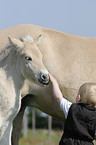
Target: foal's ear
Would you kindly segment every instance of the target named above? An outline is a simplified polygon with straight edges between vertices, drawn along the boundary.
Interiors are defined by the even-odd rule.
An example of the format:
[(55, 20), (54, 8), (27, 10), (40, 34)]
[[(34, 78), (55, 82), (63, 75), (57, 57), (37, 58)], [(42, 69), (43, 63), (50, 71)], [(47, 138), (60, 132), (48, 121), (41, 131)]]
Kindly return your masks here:
[(34, 38), (34, 41), (37, 46), (42, 42), (42, 36), (41, 33), (38, 37)]
[(24, 46), (23, 41), (22, 43), (19, 39), (8, 37), (10, 43), (16, 50), (17, 51), (21, 51)]

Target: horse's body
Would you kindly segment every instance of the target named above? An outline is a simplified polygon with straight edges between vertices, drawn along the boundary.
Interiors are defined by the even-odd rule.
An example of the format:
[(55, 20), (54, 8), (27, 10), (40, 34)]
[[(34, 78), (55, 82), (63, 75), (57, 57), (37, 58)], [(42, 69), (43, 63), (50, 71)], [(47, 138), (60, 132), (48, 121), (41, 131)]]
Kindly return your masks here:
[[(38, 46), (43, 56), (43, 62), (48, 71), (53, 74), (53, 75), (57, 80), (61, 89), (62, 92), (65, 97), (66, 98), (74, 103), (77, 92), (77, 91), (81, 84), (87, 82), (95, 82), (96, 84), (96, 76), (95, 78), (96, 70), (96, 66), (95, 68), (96, 62), (96, 38), (90, 38), (71, 35), (49, 29), (31, 25), (19, 25), (9, 28), (0, 31), (0, 49), (4, 48), (5, 46), (8, 42), (7, 37), (9, 36), (19, 38), (26, 35), (30, 35), (34, 38), (41, 34), (42, 36), (42, 41), (40, 45)], [(27, 86), (23, 89), (22, 94), (25, 95), (28, 93), (32, 94), (32, 97), (29, 97), (28, 103), (26, 102), (27, 105), (31, 106), (35, 106), (39, 108), (43, 111), (47, 113), (52, 116), (62, 120), (64, 119), (64, 115), (60, 109), (59, 105), (58, 104), (54, 99), (54, 97), (52, 93), (52, 88), (51, 84), (46, 87), (43, 88), (33, 83), (31, 86), (26, 83), (25, 86)], [(19, 123), (17, 123), (17, 127), (15, 128), (18, 128)], [(18, 129), (17, 131), (15, 130), (18, 134)]]
[[(48, 83), (48, 73), (44, 66), (42, 62), (42, 56), (38, 48), (33, 41), (34, 40), (28, 40), (27, 37), (25, 37), (21, 40), (24, 42), (22, 42), (18, 39), (13, 38), (9, 38), (11, 45), (3, 51), (2, 52), (0, 55), (0, 145), (11, 145), (11, 138), (12, 122), (18, 111), (20, 107), (21, 98), (20, 97), (20, 92), (24, 84), (25, 77), (26, 79), (30, 79), (32, 81), (34, 80), (36, 83), (44, 85)], [(42, 74), (44, 78), (44, 74), (46, 76), (47, 80), (41, 79)], [(37, 63), (37, 59), (39, 56), (40, 61), (38, 62)], [(33, 61), (31, 60), (34, 59)]]
[[(32, 25), (17, 25), (19, 26), (14, 26), (0, 31), (0, 49), (4, 48), (8, 42), (7, 37), (9, 36), (18, 38), (22, 38), (21, 37), (29, 34), (30, 35), (34, 38), (41, 34), (42, 36), (42, 40), (39, 46), (38, 46), (43, 56), (43, 62), (46, 67), (48, 70), (50, 72), (55, 76), (59, 84), (63, 94), (66, 98), (73, 102), (75, 101), (75, 96), (76, 98), (77, 91), (81, 84), (87, 82), (96, 82), (96, 76), (95, 78), (96, 70), (95, 64), (96, 62), (96, 38), (90, 38), (71, 35), (56, 31), (49, 29), (36, 26)], [(33, 83), (32, 88), (30, 88), (32, 94), (38, 97), (34, 99), (36, 99), (39, 108), (51, 115), (56, 116), (61, 119), (64, 118), (63, 114), (59, 112), (59, 107), (58, 106), (56, 111), (56, 109), (55, 103), (53, 106), (53, 95), (52, 97), (50, 91), (50, 86), (44, 88), (37, 86), (36, 87)], [(28, 90), (26, 88), (24, 95), (26, 95)]]

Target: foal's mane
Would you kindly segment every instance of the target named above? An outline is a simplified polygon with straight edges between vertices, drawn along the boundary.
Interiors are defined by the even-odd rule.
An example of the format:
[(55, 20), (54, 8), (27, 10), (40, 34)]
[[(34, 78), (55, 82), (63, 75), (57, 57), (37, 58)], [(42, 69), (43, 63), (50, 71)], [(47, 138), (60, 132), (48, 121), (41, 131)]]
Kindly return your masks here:
[[(7, 57), (9, 55), (13, 48), (12, 45), (7, 45), (9, 46), (6, 46), (4, 50), (1, 52), (0, 53), (0, 61)], [(28, 42), (33, 41), (33, 38), (29, 35), (27, 35), (19, 39), (23, 42)]]
[(2, 60), (8, 56), (12, 49), (12, 47), (10, 46), (9, 46), (5, 47), (5, 48), (0, 54), (0, 62)]

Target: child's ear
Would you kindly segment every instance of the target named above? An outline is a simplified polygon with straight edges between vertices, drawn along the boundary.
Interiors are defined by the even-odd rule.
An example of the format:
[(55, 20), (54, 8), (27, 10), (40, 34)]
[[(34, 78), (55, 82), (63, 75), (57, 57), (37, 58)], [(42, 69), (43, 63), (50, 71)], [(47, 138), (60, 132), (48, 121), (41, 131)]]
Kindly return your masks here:
[(78, 102), (81, 102), (81, 98), (80, 93), (78, 97)]
[(77, 95), (76, 99), (76, 103), (77, 103), (81, 102), (81, 98), (80, 94), (78, 95)]

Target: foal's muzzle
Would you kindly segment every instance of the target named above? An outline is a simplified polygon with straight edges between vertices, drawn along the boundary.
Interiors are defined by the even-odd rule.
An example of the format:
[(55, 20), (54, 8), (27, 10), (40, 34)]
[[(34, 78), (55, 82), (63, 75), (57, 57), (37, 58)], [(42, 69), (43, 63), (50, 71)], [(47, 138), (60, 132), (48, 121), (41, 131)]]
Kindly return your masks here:
[(38, 80), (41, 84), (46, 85), (48, 85), (50, 80), (49, 75), (48, 74), (40, 73), (39, 79)]

